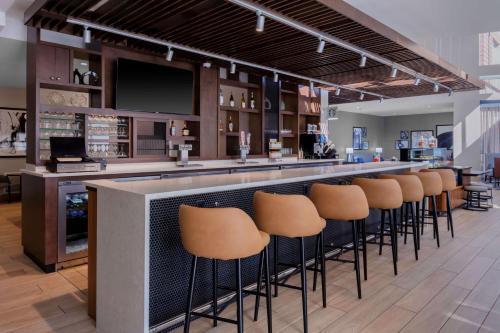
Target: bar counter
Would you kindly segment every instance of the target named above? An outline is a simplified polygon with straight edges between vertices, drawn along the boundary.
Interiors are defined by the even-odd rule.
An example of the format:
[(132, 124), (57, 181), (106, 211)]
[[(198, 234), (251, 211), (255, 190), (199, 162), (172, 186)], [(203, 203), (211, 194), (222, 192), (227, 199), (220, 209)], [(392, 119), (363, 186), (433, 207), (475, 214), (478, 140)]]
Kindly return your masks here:
[[(312, 183), (319, 182), (332, 184), (350, 180), (357, 176), (375, 176), (379, 173), (398, 173), (412, 169), (427, 168), (427, 163), (383, 162), (351, 165), (319, 166), (280, 170), (261, 171), (220, 175), (208, 175), (155, 180), (122, 181), (112, 180), (97, 180), (83, 182), (89, 190), (89, 314), (95, 315), (98, 332), (154, 332), (167, 331), (181, 324), (187, 295), (190, 257), (182, 248), (178, 223), (178, 206), (184, 204), (212, 207), (239, 207), (252, 217), (252, 198), (255, 191), (260, 190), (268, 192), (288, 194), (305, 194)], [(200, 261), (199, 266), (199, 276), (195, 290), (194, 308), (203, 306), (211, 300), (211, 266), (209, 261)], [(326, 243), (338, 245), (350, 243), (350, 226), (339, 223), (330, 223), (325, 231)], [(255, 279), (258, 261), (257, 257), (243, 261), (243, 286), (249, 286)], [(297, 244), (284, 240), (280, 245), (280, 257), (292, 263), (296, 258)], [(233, 267), (221, 261), (219, 280), (221, 284), (232, 285)], [(307, 239), (306, 244), (306, 260), (314, 258), (314, 239)], [(367, 225), (368, 234), (376, 232), (376, 217), (371, 215)], [(220, 293), (219, 297), (228, 296)]]

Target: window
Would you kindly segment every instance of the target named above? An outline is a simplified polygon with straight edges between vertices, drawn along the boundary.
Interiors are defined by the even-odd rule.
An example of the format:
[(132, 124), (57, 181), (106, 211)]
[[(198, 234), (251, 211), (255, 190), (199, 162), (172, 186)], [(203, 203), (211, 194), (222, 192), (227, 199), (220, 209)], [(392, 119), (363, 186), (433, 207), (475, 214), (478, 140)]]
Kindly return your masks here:
[(496, 32), (483, 33), (479, 34), (479, 65), (482, 66), (492, 65), (496, 65), (500, 64), (500, 31)]

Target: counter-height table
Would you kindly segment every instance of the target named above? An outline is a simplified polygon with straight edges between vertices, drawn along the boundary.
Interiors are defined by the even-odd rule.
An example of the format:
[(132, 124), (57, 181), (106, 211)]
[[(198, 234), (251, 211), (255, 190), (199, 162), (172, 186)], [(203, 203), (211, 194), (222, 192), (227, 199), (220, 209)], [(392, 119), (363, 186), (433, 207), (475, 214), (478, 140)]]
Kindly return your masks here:
[[(178, 222), (178, 209), (181, 204), (209, 207), (238, 207), (252, 216), (252, 200), (254, 192), (258, 190), (275, 193), (292, 194), (306, 194), (310, 185), (316, 182), (335, 184), (349, 181), (355, 177), (373, 177), (380, 173), (395, 173), (427, 167), (427, 163), (383, 162), (352, 165), (318, 166), (290, 169), (248, 172), (219, 175), (207, 175), (135, 181), (97, 180), (83, 182), (89, 190), (89, 315), (95, 315), (98, 332), (159, 332), (181, 325), (188, 289), (190, 258), (182, 247)], [(194, 307), (202, 310), (212, 300), (210, 262), (200, 261), (199, 266), (199, 277), (195, 290)], [(325, 231), (326, 242), (335, 246), (350, 243), (350, 227), (334, 224)], [(257, 257), (243, 261), (242, 284), (247, 287), (254, 281), (258, 261)], [(291, 261), (295, 260), (296, 243), (283, 241), (280, 245), (280, 259)], [(230, 285), (232, 280), (233, 267), (221, 261), (219, 268), (219, 283)], [(314, 238), (306, 242), (306, 259), (314, 259)], [(368, 219), (367, 232), (376, 232), (376, 217)], [(220, 294), (219, 302), (224, 302), (230, 295)]]

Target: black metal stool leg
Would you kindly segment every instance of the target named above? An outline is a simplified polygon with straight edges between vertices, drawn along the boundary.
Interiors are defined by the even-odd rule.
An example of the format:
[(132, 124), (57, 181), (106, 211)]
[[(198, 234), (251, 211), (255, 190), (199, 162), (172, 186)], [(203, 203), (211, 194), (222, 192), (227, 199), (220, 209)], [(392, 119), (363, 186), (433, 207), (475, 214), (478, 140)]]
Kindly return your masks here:
[(327, 305), (326, 294), (326, 273), (325, 256), (324, 235), (323, 230), (320, 234), (320, 256), (321, 264), (322, 292), (322, 296), (323, 306), (325, 309)]
[[(405, 225), (404, 234), (404, 244), (407, 244), (408, 227), (409, 221), (409, 214), (408, 203), (404, 203), (403, 206), (405, 206), (404, 224)], [(401, 216), (401, 221), (403, 220), (403, 216)]]
[(279, 241), (278, 236), (273, 236), (274, 238), (274, 286), (274, 297), (277, 297), (278, 295), (278, 270), (279, 250)]
[(439, 232), (438, 221), (437, 210), (436, 197), (434, 194), (432, 197), (432, 203), (433, 207), (432, 211), (433, 217), (433, 222), (436, 240), (438, 248), (440, 247)]
[(367, 249), (366, 230), (366, 219), (363, 219), (361, 222), (362, 243), (363, 251), (363, 262), (364, 276), (364, 280), (367, 280)]
[(259, 260), (258, 276), (257, 281), (257, 287), (256, 291), (257, 291), (255, 302), (254, 313), (254, 321), (258, 321), (258, 317), (260, 302), (260, 294), (262, 287), (262, 278), (263, 268), (264, 262), (263, 264), (264, 258), (264, 253), (263, 251), (260, 253)]
[(303, 323), (304, 333), (308, 333), (308, 322), (307, 315), (308, 317), (307, 304), (307, 284), (306, 267), (305, 258), (304, 241), (304, 237), (299, 237), (300, 245), (300, 258), (301, 280), (302, 303), (303, 317)]
[(189, 282), (188, 295), (186, 309), (184, 327), (184, 333), (189, 333), (191, 319), (192, 305), (192, 301), (196, 276), (197, 258), (198, 257), (194, 256), (193, 255), (192, 260), (190, 278)]
[[(212, 304), (213, 312), (214, 318), (215, 316), (216, 317), (218, 313), (217, 312), (218, 307), (217, 304), (217, 300), (218, 292), (217, 294), (218, 282), (218, 263), (216, 259), (212, 259), (212, 273), (213, 291)], [(213, 320), (213, 326), (216, 327), (217, 325), (217, 319), (215, 318)]]
[(415, 216), (415, 212), (414, 208), (413, 203), (410, 203), (412, 225), (412, 229), (414, 246), (415, 260), (418, 260), (418, 228)]
[(400, 226), (399, 231), (400, 229), (400, 234), (402, 237), (404, 233), (403, 228), (402, 218), (404, 213), (404, 206), (403, 204), (400, 208), (400, 210), (401, 222), (399, 228)]
[(384, 241), (385, 225), (385, 210), (382, 209), (381, 212), (381, 217), (380, 230), (380, 234), (379, 251), (379, 255), (381, 255)]
[(395, 236), (395, 244), (396, 258), (398, 261), (398, 240), (397, 225), (397, 209), (393, 209), (392, 212), (392, 222), (394, 226)]
[(454, 237), (454, 230), (452, 214), (451, 203), (450, 193), (448, 190), (446, 193), (447, 209), (447, 213), (448, 223), (451, 233), (453, 239)]
[[(393, 223), (392, 218), (390, 218), (390, 224), (389, 222), (390, 228), (390, 233), (392, 252), (393, 262), (394, 274), (397, 275), (397, 261), (396, 244), (395, 239), (397, 236), (396, 232), (395, 234), (395, 229)], [(390, 211), (389, 214), (390, 216)]]
[(418, 244), (418, 250), (420, 250), (420, 231), (419, 233), (420, 227), (420, 202), (417, 201), (415, 204), (416, 216), (416, 221), (415, 219), (416, 227), (416, 233)]
[(315, 253), (315, 260), (313, 278), (313, 291), (316, 291), (317, 283), (317, 277), (319, 261), (320, 241), (321, 234), (318, 234), (316, 238)]
[(271, 295), (270, 276), (269, 257), (268, 248), (267, 245), (264, 249), (264, 259), (265, 277), (265, 281), (266, 301), (267, 319), (268, 329), (268, 333), (272, 333), (272, 314)]
[(359, 249), (358, 228), (358, 221), (352, 221), (352, 233), (353, 241), (354, 259), (354, 263), (356, 275), (358, 298), (360, 299), (362, 298), (361, 291), (361, 279), (360, 275), (359, 258)]
[(428, 199), (424, 197), (422, 201), (422, 208), (421, 231), (421, 235), (423, 235), (424, 231), (425, 220), (426, 214), (426, 199)]
[(391, 246), (393, 251), (395, 255), (396, 261), (398, 260), (398, 250), (397, 252), (398, 246), (397, 241), (398, 235), (397, 231), (395, 214), (392, 214), (391, 210), (388, 210), (389, 216), (389, 224), (391, 228), (391, 234), (393, 234), (394, 238), (391, 238)]
[(242, 290), (241, 269), (241, 259), (237, 259), (235, 260), (236, 266), (236, 285), (237, 289), (236, 293), (237, 309), (237, 321), (238, 333), (243, 333), (243, 313), (242, 294)]

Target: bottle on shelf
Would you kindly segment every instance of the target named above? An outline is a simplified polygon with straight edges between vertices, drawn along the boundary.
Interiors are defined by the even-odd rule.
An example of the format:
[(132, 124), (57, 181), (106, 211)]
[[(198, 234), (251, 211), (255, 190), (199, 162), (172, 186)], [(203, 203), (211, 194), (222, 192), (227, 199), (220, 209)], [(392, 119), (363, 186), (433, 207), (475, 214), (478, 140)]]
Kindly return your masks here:
[(223, 89), (220, 89), (219, 96), (219, 104), (221, 107), (224, 103), (224, 96), (222, 90)]
[(224, 132), (224, 126), (222, 120), (219, 120), (219, 132), (222, 132), (220, 133)]
[(229, 132), (233, 132), (233, 124), (231, 116), (229, 116), (228, 128)]
[(235, 106), (235, 102), (231, 91), (229, 102), (230, 107), (234, 107)]
[(187, 123), (185, 120), (184, 125), (182, 131), (182, 135), (185, 136), (189, 136), (190, 133), (188, 127), (187, 128)]
[(244, 109), (246, 108), (246, 101), (244, 95), (244, 93), (242, 93), (241, 102), (241, 108)]
[(283, 100), (281, 100), (281, 105), (280, 106), (282, 111), (286, 110), (286, 108), (285, 101)]
[(171, 121), (170, 128), (170, 136), (176, 136), (176, 129), (174, 121)]
[(255, 109), (255, 103), (256, 105), (255, 101), (254, 94), (252, 91), (250, 94), (250, 107), (251, 109)]

